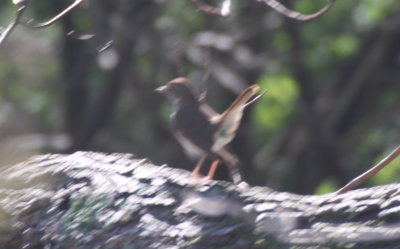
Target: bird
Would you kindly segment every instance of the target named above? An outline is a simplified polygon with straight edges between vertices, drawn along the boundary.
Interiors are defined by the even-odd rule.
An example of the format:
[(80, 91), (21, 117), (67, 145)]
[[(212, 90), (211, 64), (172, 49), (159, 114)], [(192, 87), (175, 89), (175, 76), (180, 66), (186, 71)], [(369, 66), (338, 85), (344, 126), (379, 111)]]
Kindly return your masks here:
[(207, 157), (213, 160), (207, 176), (208, 179), (213, 179), (215, 171), (221, 159), (227, 164), (232, 179), (234, 183), (238, 183), (242, 182), (242, 178), (239, 172), (239, 161), (236, 156), (227, 150), (226, 145), (233, 140), (240, 124), (244, 109), (249, 103), (251, 98), (259, 91), (259, 85), (253, 85), (247, 88), (242, 92), (239, 95), (222, 114), (216, 113), (211, 107), (199, 100), (193, 92), (187, 78), (183, 77), (178, 77), (155, 89), (156, 92), (166, 95), (172, 104), (172, 112), (170, 116), (172, 128), (178, 141), (189, 154), (196, 155), (200, 158), (190, 176), (199, 176), (201, 167)]

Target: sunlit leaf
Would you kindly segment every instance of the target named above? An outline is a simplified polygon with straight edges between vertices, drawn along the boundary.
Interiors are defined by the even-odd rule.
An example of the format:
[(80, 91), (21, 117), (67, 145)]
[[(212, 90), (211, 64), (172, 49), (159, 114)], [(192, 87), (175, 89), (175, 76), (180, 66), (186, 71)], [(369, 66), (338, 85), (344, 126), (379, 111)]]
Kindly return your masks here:
[(368, 28), (375, 25), (396, 8), (393, 8), (397, 2), (396, 0), (368, 0), (360, 2), (360, 3), (355, 10), (353, 17), (356, 24), (360, 27), (364, 28)]
[(298, 96), (298, 89), (296, 83), (293, 78), (287, 75), (276, 75), (274, 76), (265, 76), (260, 79), (258, 83), (262, 89), (268, 89), (268, 91), (256, 104), (252, 113), (252, 117), (258, 129), (268, 131), (272, 131), (278, 128), (292, 112), (294, 107), (293, 103), (295, 102)]
[(323, 194), (335, 192), (338, 188), (337, 182), (330, 178), (329, 178), (325, 180), (316, 188), (314, 194), (318, 195), (322, 195)]
[(353, 54), (359, 47), (359, 41), (355, 35), (341, 35), (332, 41), (331, 46), (332, 49), (334, 53), (341, 57), (344, 57)]
[[(374, 186), (385, 184), (389, 183), (398, 182), (400, 177), (400, 158), (398, 157), (384, 168), (368, 181)], [(378, 163), (380, 161), (385, 157), (392, 151), (388, 150), (384, 152), (376, 159), (374, 164)], [(373, 166), (371, 163), (371, 167)]]

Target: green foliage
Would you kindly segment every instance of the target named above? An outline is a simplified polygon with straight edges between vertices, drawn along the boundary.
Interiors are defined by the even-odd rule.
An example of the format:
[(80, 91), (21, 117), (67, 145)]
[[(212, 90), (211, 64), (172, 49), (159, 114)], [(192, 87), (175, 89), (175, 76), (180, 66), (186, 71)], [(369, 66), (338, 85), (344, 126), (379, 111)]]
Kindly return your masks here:
[(359, 39), (353, 34), (342, 34), (332, 40), (331, 44), (331, 48), (334, 53), (339, 57), (345, 57), (350, 55), (354, 53), (358, 50), (359, 46)]
[[(56, 13), (53, 14), (53, 11), (51, 7), (51, 1), (47, 0), (43, 0), (45, 1), (32, 1), (28, 4), (32, 4), (33, 8), (30, 9), (33, 10), (35, 18), (36, 21), (40, 22), (44, 20), (45, 19), (49, 19), (51, 15), (56, 15), (54, 14)], [(59, 2), (61, 1), (56, 0)]]
[(391, 12), (392, 12), (394, 8), (398, 1), (394, 0), (366, 0), (362, 1), (355, 11), (354, 18), (357, 25), (363, 28), (369, 28), (374, 26)]
[(295, 103), (298, 96), (298, 88), (294, 79), (288, 75), (280, 74), (282, 75), (264, 76), (260, 78), (257, 83), (260, 85), (261, 89), (268, 89), (267, 93), (259, 100), (253, 109), (252, 114), (251, 112), (252, 119), (258, 130), (265, 132), (272, 132), (282, 126), (289, 116), (293, 112)]
[[(4, 3), (7, 1), (0, 1), (0, 5), (1, 11), (0, 19), (1, 23), (0, 22), (0, 27), (6, 27), (13, 19), (15, 15), (16, 9), (16, 7), (15, 6), (11, 4), (6, 4)], [(1, 6), (4, 5), (6, 6)]]
[[(376, 175), (369, 180), (369, 184), (370, 183), (374, 186), (390, 183), (392, 183), (399, 182), (400, 176), (400, 158), (398, 157), (388, 165), (384, 168)], [(392, 151), (386, 150), (380, 155), (376, 159), (374, 163), (371, 163), (371, 167), (380, 161), (390, 153)]]
[(138, 55), (136, 59), (136, 64), (138, 68), (138, 72), (140, 72), (143, 76), (143, 78), (151, 76), (152, 72), (152, 68), (154, 68), (153, 61), (146, 55)]
[(278, 32), (273, 36), (273, 44), (276, 49), (281, 52), (286, 52), (291, 49), (292, 45), (292, 42), (289, 36), (286, 32), (282, 31)]
[(299, 0), (294, 2), (294, 9), (302, 13), (311, 13), (317, 11), (325, 5), (327, 3), (324, 1), (319, 1), (303, 0)]
[(197, 12), (194, 6), (187, 1), (181, 0), (177, 0), (175, 1), (169, 1), (164, 7), (163, 11), (161, 11), (159, 16), (156, 21), (156, 27), (163, 32), (168, 32), (168, 36), (169, 34), (178, 32), (179, 35), (186, 37), (191, 35), (195, 31), (200, 29), (204, 27), (204, 17), (201, 13)]
[(45, 91), (42, 90), (42, 91), (36, 93), (32, 95), (27, 99), (26, 104), (28, 110), (33, 113), (38, 113), (43, 110), (45, 110), (51, 103), (51, 98), (49, 98), (49, 94)]
[(327, 178), (329, 179), (326, 179), (319, 184), (314, 193), (314, 194), (319, 195), (330, 193), (334, 192), (338, 190), (338, 186), (337, 182), (333, 179), (331, 178)]
[(390, 108), (390, 106), (392, 106), (396, 104), (398, 102), (399, 98), (398, 92), (394, 91), (387, 91), (383, 93), (379, 101), (380, 104), (384, 107)]

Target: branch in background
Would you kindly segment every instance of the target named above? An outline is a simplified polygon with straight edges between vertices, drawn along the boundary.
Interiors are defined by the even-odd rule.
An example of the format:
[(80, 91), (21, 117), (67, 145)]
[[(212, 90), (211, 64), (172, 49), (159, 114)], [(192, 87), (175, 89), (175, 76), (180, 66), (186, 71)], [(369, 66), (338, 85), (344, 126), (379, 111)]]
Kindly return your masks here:
[(185, 77), (186, 75), (183, 65), (183, 56), (182, 45), (177, 42), (177, 43), (174, 50), (175, 60), (176, 58), (175, 64), (177, 72), (180, 77)]
[(87, 40), (91, 39), (96, 35), (92, 34), (79, 34), (74, 30), (70, 30), (72, 31), (69, 31), (66, 35), (75, 39), (80, 40)]
[(16, 17), (15, 18), (1, 34), (0, 37), (0, 45), (2, 44), (12, 31), (20, 22), (20, 20), (24, 11), (26, 10), (26, 4), (22, 4), (18, 9), (16, 13)]
[[(276, 0), (255, 0), (264, 3), (279, 13), (287, 17), (301, 21), (306, 21), (311, 20), (317, 18), (326, 12), (332, 7), (335, 0), (329, 0), (329, 3), (323, 8), (317, 12), (308, 15), (304, 14), (291, 10)], [(200, 0), (191, 0), (196, 6), (199, 10), (207, 13), (224, 17), (228, 16), (230, 14), (231, 4), (231, 0), (224, 0), (220, 9), (214, 7), (206, 4)]]
[(98, 53), (101, 53), (113, 46), (114, 42), (114, 40), (109, 40), (106, 44), (96, 49)]
[(394, 150), (386, 157), (382, 160), (376, 165), (372, 168), (361, 175), (357, 177), (351, 181), (343, 187), (337, 191), (336, 190), (336, 194), (341, 194), (346, 192), (357, 186), (365, 181), (375, 175), (398, 156), (400, 155), (400, 146), (399, 146)]
[(317, 18), (326, 12), (332, 7), (335, 0), (329, 0), (329, 3), (323, 8), (317, 12), (312, 14), (306, 15), (289, 9), (276, 0), (258, 0), (256, 1), (262, 2), (269, 6), (279, 13), (289, 18), (301, 21), (306, 21), (311, 20)]
[(33, 20), (31, 20), (27, 22), (22, 22), (21, 19), (23, 14), (27, 7), (27, 5), (29, 1), (23, 0), (17, 1), (19, 0), (14, 0), (13, 3), (18, 6), (19, 6), (16, 13), (16, 17), (0, 35), (0, 46), (3, 42), (4, 44), (5, 39), (9, 36), (15, 27), (19, 24), (23, 24), (31, 28), (42, 28), (47, 27), (53, 24), (77, 6), (82, 2), (85, 0), (77, 0), (57, 15), (53, 17), (53, 18), (46, 22), (35, 24), (33, 24)]
[(206, 101), (208, 90), (208, 82), (210, 75), (210, 61), (211, 63), (210, 47), (206, 46), (205, 46), (203, 47), (202, 48), (204, 57), (203, 58), (203, 67), (204, 73), (202, 81), (202, 85), (201, 92), (199, 96), (199, 101), (203, 103), (207, 102)]
[(231, 0), (224, 0), (222, 4), (221, 9), (216, 8), (212, 6), (206, 4), (200, 0), (191, 0), (196, 6), (200, 11), (215, 15), (225, 17), (229, 15), (230, 14), (231, 4)]
[(28, 26), (32, 28), (42, 28), (47, 27), (53, 24), (77, 6), (85, 0), (77, 0), (61, 12), (55, 16), (51, 19), (45, 22), (41, 23), (34, 24), (33, 21), (34, 20), (30, 20), (25, 24)]

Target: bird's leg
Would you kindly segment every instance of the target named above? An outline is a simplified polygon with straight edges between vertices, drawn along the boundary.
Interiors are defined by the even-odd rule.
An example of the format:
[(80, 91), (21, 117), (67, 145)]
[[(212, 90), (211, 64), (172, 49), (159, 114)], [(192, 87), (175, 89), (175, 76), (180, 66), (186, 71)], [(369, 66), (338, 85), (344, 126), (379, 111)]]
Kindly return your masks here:
[(239, 184), (239, 183), (243, 182), (239, 169), (239, 161), (237, 157), (233, 154), (229, 153), (226, 149), (223, 149), (218, 152), (218, 155), (223, 159), (226, 164), (228, 168), (232, 179), (235, 184)]
[(201, 177), (203, 176), (199, 173), (202, 165), (207, 156), (206, 154), (203, 154), (199, 159), (194, 169), (191, 173), (191, 177)]
[(207, 177), (209, 180), (213, 179), (215, 172), (220, 162), (220, 160), (218, 159), (214, 161), (213, 162), (210, 167)]

